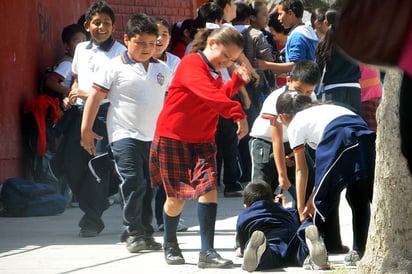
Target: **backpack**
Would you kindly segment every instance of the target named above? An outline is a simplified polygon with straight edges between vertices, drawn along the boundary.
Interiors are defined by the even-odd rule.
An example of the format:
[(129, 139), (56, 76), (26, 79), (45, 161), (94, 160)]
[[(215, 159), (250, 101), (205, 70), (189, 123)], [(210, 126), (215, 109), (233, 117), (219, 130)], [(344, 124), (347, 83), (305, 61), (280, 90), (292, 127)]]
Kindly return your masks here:
[(20, 217), (43, 216), (50, 216), (59, 214), (64, 212), (66, 205), (66, 198), (61, 194), (57, 192), (56, 186), (52, 185), (52, 184), (38, 183), (28, 180), (17, 178), (10, 178), (5, 180), (1, 186), (0, 199), (3, 205), (3, 210), (0, 214), (0, 216), (9, 217)]

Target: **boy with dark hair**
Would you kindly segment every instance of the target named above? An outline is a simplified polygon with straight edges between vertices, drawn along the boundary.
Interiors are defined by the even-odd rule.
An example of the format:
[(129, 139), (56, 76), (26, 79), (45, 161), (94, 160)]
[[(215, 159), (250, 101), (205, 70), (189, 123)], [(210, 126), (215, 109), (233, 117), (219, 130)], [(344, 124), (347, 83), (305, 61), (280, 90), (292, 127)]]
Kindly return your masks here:
[[(100, 106), (94, 126), (94, 130), (101, 136), (96, 143), (96, 149), (86, 152), (80, 145), (80, 129), (84, 102), (88, 98), (95, 76), (103, 65), (107, 63), (111, 58), (117, 56), (125, 50), (124, 46), (112, 38), (115, 20), (113, 11), (109, 5), (103, 1), (92, 3), (85, 15), (86, 20), (84, 24), (85, 30), (91, 34), (91, 40), (77, 45), (73, 59), (72, 70), (74, 81), (68, 97), (73, 105), (69, 112), (65, 114), (67, 121), (62, 130), (65, 137), (59, 152), (51, 164), (54, 173), (58, 170), (60, 175), (64, 175), (84, 214), (79, 223), (80, 228), (79, 237), (95, 237), (103, 230), (104, 224), (101, 218), (103, 213), (109, 206), (108, 198), (109, 192), (110, 177), (114, 170), (112, 161), (107, 158), (107, 146), (108, 142), (106, 126), (106, 115), (109, 104), (106, 99)], [(88, 152), (92, 155), (97, 157), (90, 156)]]
[[(282, 267), (293, 266), (303, 266), (309, 269), (321, 269), (325, 270), (330, 268), (327, 264), (328, 257), (325, 247), (316, 227), (310, 219), (306, 220), (300, 225), (296, 210), (292, 208), (286, 208), (279, 203), (272, 200), (272, 193), (269, 185), (265, 182), (260, 180), (249, 183), (245, 188), (243, 193), (244, 205), (245, 209), (239, 214), (236, 228), (237, 238), (241, 253), (244, 258), (243, 269), (249, 272), (260, 270)], [(283, 204), (287, 203), (284, 196), (279, 196)]]
[(68, 99), (66, 96), (69, 94), (73, 78), (72, 77), (72, 60), (74, 55), (75, 49), (78, 43), (86, 41), (86, 35), (83, 26), (76, 24), (72, 24), (65, 27), (64, 28), (61, 35), (62, 40), (65, 51), (65, 56), (56, 63), (53, 68), (52, 71), (45, 76), (44, 88), (43, 92), (51, 96), (59, 98), (62, 102), (63, 109), (66, 109), (68, 106)]
[(151, 224), (153, 216), (151, 204), (154, 192), (150, 186), (149, 169), (149, 150), (154, 133), (157, 117), (162, 107), (168, 84), (172, 75), (168, 66), (152, 57), (155, 51), (158, 34), (158, 28), (154, 19), (145, 14), (136, 14), (131, 17), (127, 23), (124, 38), (124, 42), (128, 49), (119, 56), (109, 61), (106, 67), (102, 68), (94, 81), (93, 88), (85, 106), (81, 130), (81, 143), (85, 150), (90, 152), (94, 151), (94, 140), (102, 138), (93, 131), (93, 122), (99, 107), (99, 103), (107, 97), (110, 102), (107, 125), (110, 144), (119, 174), (122, 179), (120, 186), (120, 192), (122, 200), (123, 216), (125, 227), (121, 240), (125, 242), (129, 252), (134, 253), (144, 250), (157, 250), (162, 248), (161, 244), (154, 241), (153, 236), (154, 229)]
[(285, 29), (290, 29), (289, 35), (285, 47), (285, 63), (273, 63), (257, 59), (258, 67), (262, 69), (271, 69), (274, 73), (290, 72), (294, 65), (298, 62), (304, 60), (315, 60), (315, 52), (318, 42), (318, 38), (312, 27), (305, 25), (302, 20), (304, 9), (302, 2), (299, 0), (284, 0), (279, 2), (278, 11), (278, 18)]
[[(276, 103), (280, 94), (287, 90), (293, 90), (311, 97), (316, 101), (316, 97), (313, 92), (320, 78), (320, 72), (316, 62), (305, 60), (296, 64), (292, 70), (291, 75), (287, 79), (287, 85), (272, 92), (266, 99), (263, 104), (262, 110), (254, 122), (250, 134), (252, 138), (249, 143), (252, 161), (252, 180), (260, 179), (268, 183), (272, 188), (272, 194), (278, 185), (284, 190), (289, 190), (294, 177), (293, 159), (286, 132), (286, 128), (277, 122)], [(313, 164), (308, 156), (308, 165), (311, 176), (309, 182), (312, 186), (314, 184), (313, 171)], [(310, 193), (305, 196), (308, 197)]]

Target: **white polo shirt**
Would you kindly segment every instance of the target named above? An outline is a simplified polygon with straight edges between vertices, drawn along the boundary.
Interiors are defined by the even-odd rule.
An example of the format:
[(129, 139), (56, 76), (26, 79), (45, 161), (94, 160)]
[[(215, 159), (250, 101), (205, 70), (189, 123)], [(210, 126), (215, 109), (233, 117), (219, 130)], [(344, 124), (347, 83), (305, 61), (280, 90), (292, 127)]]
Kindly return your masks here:
[(328, 124), (333, 120), (344, 115), (355, 115), (355, 113), (344, 107), (330, 104), (326, 104), (322, 105), (316, 105), (303, 110), (297, 113), (290, 123), (287, 130), (291, 149), (294, 149), (306, 143), (315, 150), (323, 137), (324, 131)]
[(67, 60), (65, 61), (63, 61), (57, 65), (57, 67), (52, 71), (57, 74), (63, 79), (64, 79), (61, 83), (61, 85), (68, 89), (70, 89), (72, 82), (72, 62)]
[(171, 72), (173, 76), (175, 72), (177, 67), (180, 62), (181, 59), (177, 56), (171, 53), (167, 52), (166, 51), (166, 56), (167, 56), (166, 60), (166, 64), (167, 64), (171, 71)]
[[(278, 118), (278, 114), (276, 109), (276, 105), (278, 98), (282, 93), (286, 91), (287, 85), (276, 90), (269, 94), (269, 95), (265, 100), (259, 115), (254, 122), (252, 128), (250, 132), (250, 136), (262, 139), (269, 142), (272, 142), (271, 132), (270, 125), (270, 120)], [(287, 131), (287, 127), (283, 125), (283, 134), (282, 139), (284, 143), (289, 141)], [(316, 95), (312, 92), (312, 101), (316, 101)]]
[[(101, 67), (105, 65), (110, 59), (119, 55), (126, 50), (125, 46), (111, 38), (106, 41), (100, 45), (96, 45), (89, 41), (79, 43), (76, 47), (75, 53), (73, 58), (72, 67), (72, 71), (74, 75), (76, 75), (78, 82), (78, 87), (86, 92), (90, 92), (92, 85), (97, 73)], [(82, 99), (78, 98), (76, 101), (76, 104), (83, 105), (84, 103)], [(108, 101), (105, 99), (103, 103)]]
[(154, 136), (155, 127), (157, 118), (162, 108), (167, 89), (172, 76), (170, 69), (165, 63), (159, 60), (151, 59), (147, 71), (145, 69), (141, 63), (133, 62), (128, 56), (126, 51), (119, 56), (112, 59), (108, 63), (99, 73), (94, 82), (94, 86), (100, 91), (107, 92), (110, 105), (107, 116), (107, 126), (109, 141), (111, 142), (126, 138), (134, 138), (143, 141), (152, 141)]
[[(282, 93), (286, 91), (286, 86), (278, 89), (269, 94), (269, 95), (265, 100), (262, 106), (259, 116), (255, 120), (253, 124), (252, 128), (250, 132), (250, 136), (262, 139), (271, 143), (272, 139), (270, 127), (270, 119), (277, 119), (278, 114), (276, 109), (276, 105), (278, 98)], [(283, 125), (283, 142), (287, 142), (288, 138), (286, 130), (287, 128)]]

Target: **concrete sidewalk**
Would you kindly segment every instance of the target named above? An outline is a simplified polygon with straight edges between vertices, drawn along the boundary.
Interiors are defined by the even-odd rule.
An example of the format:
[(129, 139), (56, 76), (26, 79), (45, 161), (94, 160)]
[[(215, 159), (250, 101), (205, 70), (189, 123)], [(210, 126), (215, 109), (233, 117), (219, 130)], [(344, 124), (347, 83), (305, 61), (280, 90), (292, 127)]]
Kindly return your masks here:
[[(92, 238), (79, 238), (77, 224), (82, 214), (79, 208), (69, 208), (62, 214), (57, 216), (20, 218), (0, 218), (0, 273), (6, 274), (19, 273), (25, 274), (44, 273), (120, 273), (124, 274), (131, 273), (182, 273), (248, 273), (240, 269), (243, 259), (235, 257), (234, 247), (236, 217), (243, 207), (241, 198), (224, 198), (220, 191), (216, 228), (215, 247), (222, 257), (234, 260), (234, 267), (229, 269), (198, 269), (197, 264), (200, 243), (199, 230), (196, 213), (196, 201), (187, 202), (182, 217), (190, 228), (187, 232), (178, 233), (178, 240), (186, 261), (186, 265), (170, 266), (165, 263), (162, 251), (132, 254), (127, 251), (123, 243), (118, 242), (121, 231), (121, 211), (119, 205), (114, 205), (106, 211), (103, 217), (106, 227), (98, 237)], [(341, 231), (344, 244), (351, 247), (352, 241), (351, 212), (343, 196), (341, 200)], [(356, 268), (344, 267), (343, 262), (344, 255), (328, 257), (333, 267), (333, 271), (323, 271), (320, 273), (347, 273), (354, 272)], [(279, 268), (264, 272), (317, 273), (317, 271), (308, 271), (298, 267)], [(162, 235), (159, 231), (154, 234), (157, 241), (162, 242)]]

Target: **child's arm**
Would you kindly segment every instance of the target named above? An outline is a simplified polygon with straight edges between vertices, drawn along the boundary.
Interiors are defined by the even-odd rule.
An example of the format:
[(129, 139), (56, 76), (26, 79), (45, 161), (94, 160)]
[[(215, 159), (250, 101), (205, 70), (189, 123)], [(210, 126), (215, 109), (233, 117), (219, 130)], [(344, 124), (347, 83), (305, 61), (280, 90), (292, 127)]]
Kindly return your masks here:
[(308, 169), (306, 160), (305, 155), (305, 146), (303, 145), (294, 149), (294, 154), (296, 166), (296, 185), (297, 207), (300, 221), (302, 222), (308, 217), (308, 213), (305, 208), (305, 201), (306, 191), (308, 176)]
[(285, 153), (283, 141), (283, 129), (282, 124), (277, 121), (277, 119), (270, 119), (270, 127), (272, 140), (272, 144), (275, 164), (276, 164), (276, 169), (278, 173), (278, 179), (279, 185), (282, 189), (287, 190), (292, 185), (288, 177), (285, 159)]
[(80, 98), (84, 100), (85, 102), (88, 97), (89, 94), (83, 90), (82, 90), (78, 88), (78, 84), (77, 77), (74, 77), (74, 79), (73, 83), (71, 87), (71, 90), (68, 96), (69, 98), (71, 103), (75, 103), (73, 102), (78, 98)]
[(265, 69), (269, 69), (276, 73), (281, 73), (290, 72), (294, 66), (295, 64), (295, 62), (284, 63), (280, 63), (270, 62), (258, 59), (257, 59), (254, 61), (254, 65), (259, 68), (265, 70)]
[(260, 78), (259, 74), (257, 73), (255, 69), (247, 58), (243, 52), (239, 55), (237, 62), (238, 61), (239, 64), (244, 64), (247, 68), (253, 77), (254, 78), (256, 79), (255, 84), (257, 86), (259, 82)]
[(93, 130), (93, 126), (99, 107), (99, 103), (106, 97), (106, 93), (99, 91), (93, 87), (88, 99), (85, 104), (82, 118), (81, 131), (81, 142), (80, 140), (81, 145), (89, 154), (94, 155), (96, 154), (96, 148), (95, 150), (94, 140), (101, 140), (103, 137), (96, 134)]
[(250, 109), (251, 103), (251, 101), (246, 89), (243, 85), (242, 87), (239, 88), (239, 92), (241, 95), (243, 99), (243, 108), (246, 110)]
[(62, 81), (58, 78), (56, 74), (50, 73), (50, 74), (46, 76), (45, 85), (48, 89), (67, 96), (70, 90), (59, 83)]

